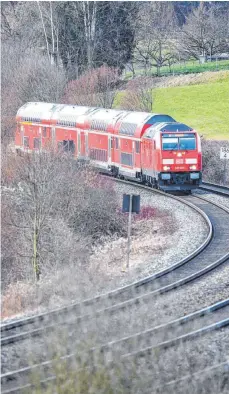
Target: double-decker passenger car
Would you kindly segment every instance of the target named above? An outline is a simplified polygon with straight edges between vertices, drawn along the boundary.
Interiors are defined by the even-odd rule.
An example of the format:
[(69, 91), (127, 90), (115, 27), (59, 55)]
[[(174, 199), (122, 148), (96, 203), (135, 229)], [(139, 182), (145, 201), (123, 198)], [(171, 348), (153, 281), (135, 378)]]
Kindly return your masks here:
[(141, 112), (133, 112), (59, 104), (34, 102), (26, 104), (20, 108), (16, 116), (17, 126), (15, 137), (15, 149), (29, 152), (34, 151), (46, 150), (51, 146), (56, 150), (71, 153), (76, 159), (90, 161), (93, 166), (109, 171), (115, 176), (137, 179), (142, 182), (164, 190), (190, 190), (197, 187), (201, 180), (201, 152), (200, 139), (196, 131), (181, 123), (177, 123), (170, 115)]

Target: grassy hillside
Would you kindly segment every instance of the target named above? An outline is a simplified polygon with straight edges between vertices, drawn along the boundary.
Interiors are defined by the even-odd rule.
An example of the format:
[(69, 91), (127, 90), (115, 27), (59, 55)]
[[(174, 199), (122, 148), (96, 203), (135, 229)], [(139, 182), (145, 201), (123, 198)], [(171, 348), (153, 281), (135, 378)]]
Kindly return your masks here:
[(211, 83), (186, 86), (179, 86), (164, 88), (157, 88), (154, 92), (154, 97), (153, 112), (161, 112), (166, 113), (172, 116), (178, 121), (186, 123), (196, 129), (208, 139), (223, 139), (229, 140), (229, 83), (227, 78), (226, 80), (216, 81)]

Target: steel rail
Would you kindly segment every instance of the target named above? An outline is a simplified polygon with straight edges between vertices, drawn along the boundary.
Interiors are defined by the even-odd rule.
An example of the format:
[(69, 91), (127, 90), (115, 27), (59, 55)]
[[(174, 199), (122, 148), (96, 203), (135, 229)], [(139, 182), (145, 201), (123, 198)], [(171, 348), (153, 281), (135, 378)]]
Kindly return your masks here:
[(169, 386), (173, 386), (183, 382), (189, 380), (193, 381), (193, 377), (194, 378), (208, 374), (210, 373), (208, 372), (215, 372), (215, 371), (223, 368), (223, 372), (225, 372), (229, 377), (229, 359), (224, 362), (212, 365), (211, 367), (208, 367), (197, 372), (192, 373), (188, 375), (186, 375), (179, 379), (168, 381), (170, 382), (165, 382), (164, 384), (157, 386), (157, 389), (164, 388)]
[(220, 185), (219, 184), (215, 184), (208, 182), (201, 182), (203, 183), (199, 186), (199, 190), (200, 189), (204, 191), (208, 191), (216, 194), (221, 195), (225, 197), (229, 197), (229, 187)]
[[(167, 286), (161, 287), (147, 294), (141, 295), (140, 297), (136, 297), (131, 299), (112, 306), (101, 310), (96, 312), (97, 316), (106, 313), (115, 313), (115, 311), (127, 308), (131, 305), (131, 302), (137, 304), (144, 297), (151, 296), (157, 293), (162, 294), (167, 291), (174, 289), (180, 286), (193, 280), (207, 272), (215, 268), (219, 265), (228, 260), (228, 252), (225, 255), (213, 263), (193, 274), (174, 283), (174, 282)], [(149, 277), (141, 281), (135, 282), (135, 291), (137, 288), (141, 288), (147, 283), (151, 283), (153, 278)], [(219, 204), (214, 203), (210, 201), (205, 198), (199, 196), (194, 198), (201, 200), (217, 207), (219, 207)], [(80, 320), (83, 319), (90, 319), (91, 313), (86, 315), (79, 316), (76, 318)], [(229, 213), (229, 210), (224, 207), (220, 206), (220, 208), (224, 210), (224, 212)], [(40, 332), (45, 331), (41, 329), (33, 330), (34, 332), (37, 331), (36, 336)], [(115, 290), (112, 293), (111, 300), (113, 297), (113, 293), (115, 293), (115, 299), (117, 295), (117, 290)], [(227, 319), (221, 323), (227, 326)], [(32, 336), (30, 331), (24, 337)], [(183, 199), (176, 197), (175, 199), (183, 202)], [(53, 329), (55, 326), (55, 324), (49, 327)], [(127, 286), (127, 288), (131, 288), (132, 284)], [(18, 336), (23, 335), (23, 333), (16, 336), (18, 341)], [(144, 280), (150, 279), (151, 280), (148, 282)], [(7, 341), (7, 337), (2, 339)], [(109, 292), (108, 294), (108, 298), (110, 301)], [(90, 302), (90, 300), (86, 300), (86, 302)], [(118, 290), (122, 291), (122, 288)], [(50, 329), (47, 326), (46, 329)]]
[[(178, 281), (173, 281), (168, 285), (159, 287), (159, 289), (154, 290), (140, 296), (131, 298), (128, 293), (127, 301), (121, 302), (106, 308), (101, 309), (96, 311), (94, 315), (98, 316), (107, 313), (112, 314), (119, 310), (127, 309), (132, 305), (136, 305), (142, 299), (151, 297), (156, 294), (162, 294), (179, 287), (194, 280), (215, 268), (227, 260), (229, 253), (226, 253), (223, 257), (202, 269), (195, 272), (191, 275), (186, 276)], [(163, 277), (184, 264), (182, 260), (182, 264), (178, 263), (176, 265), (169, 268), (135, 283), (108, 293), (108, 298), (110, 300), (121, 295), (123, 291), (125, 292), (130, 290), (136, 289), (144, 285), (152, 283), (152, 281), (158, 278)], [(1, 342), (2, 346), (34, 336), (39, 336), (43, 332), (54, 329), (57, 323), (44, 326), (28, 331), (13, 335), (12, 334), (2, 338)], [(107, 294), (99, 296), (91, 300), (87, 300), (80, 304), (81, 308), (90, 305), (90, 306), (94, 305), (94, 301), (102, 300), (107, 296)], [(80, 315), (75, 318), (78, 322), (81, 320), (86, 320), (90, 318), (91, 313), (82, 315)], [(213, 205), (219, 207), (218, 204), (210, 202), (202, 197), (195, 197), (208, 202)], [(70, 308), (65, 308), (64, 312), (70, 313)], [(18, 322), (13, 322), (13, 328), (17, 327)], [(56, 313), (62, 312), (63, 308), (59, 308)], [(223, 209), (227, 212), (229, 212), (229, 210), (224, 207), (220, 206)], [(45, 315), (50, 316), (49, 311)], [(30, 321), (31, 321), (31, 318), (26, 318)], [(11, 328), (12, 323), (10, 323), (10, 330)], [(8, 333), (8, 330), (4, 331)]]
[[(203, 334), (229, 325), (229, 318), (223, 319), (219, 317), (216, 323), (210, 325), (206, 325), (206, 321), (203, 322), (204, 326), (192, 332), (192, 327), (186, 327), (188, 323), (193, 322), (197, 319), (211, 316), (220, 311), (229, 306), (229, 298), (209, 306), (190, 314), (161, 325), (152, 328), (130, 336), (122, 338), (118, 340), (109, 342), (99, 347), (92, 348), (87, 352), (84, 353), (88, 355), (87, 363), (90, 365), (98, 366), (101, 361), (100, 355), (103, 355), (102, 363), (106, 363), (108, 365), (113, 363), (113, 360), (110, 360), (110, 352), (114, 352), (116, 347), (121, 350), (121, 356), (119, 353), (119, 358), (123, 360), (130, 357), (142, 357), (144, 354), (159, 348), (163, 349), (178, 344), (183, 341), (190, 339)], [(7, 386), (7, 383), (12, 386), (19, 379), (24, 379), (36, 371), (43, 369), (46, 375), (50, 373), (49, 367), (52, 367), (54, 360), (50, 360), (39, 364), (36, 364), (30, 367), (26, 367), (16, 371), (6, 373), (1, 376), (2, 385)], [(161, 336), (162, 331), (166, 335), (168, 331), (175, 328), (181, 328), (185, 331), (186, 329), (190, 330), (181, 335), (176, 336), (165, 341), (152, 345), (140, 350), (129, 352), (129, 347), (133, 347), (136, 346), (136, 339), (140, 342), (146, 342), (153, 338), (155, 342), (155, 336), (158, 332)], [(31, 387), (30, 385), (25, 385), (8, 388), (2, 393), (20, 392), (20, 390)], [(78, 356), (73, 353), (60, 357), (60, 360), (69, 360)], [(50, 376), (42, 381), (47, 383), (51, 379), (55, 379), (55, 376)], [(108, 354), (108, 360), (104, 359)]]
[[(10, 322), (1, 325), (2, 338), (7, 331), (11, 331), (20, 327), (32, 325), (35, 323), (39, 323), (44, 322), (48, 318), (52, 319), (60, 315), (65, 315), (71, 312), (77, 312), (88, 306), (97, 306), (100, 301), (104, 302), (105, 298), (110, 300), (126, 292), (135, 291), (138, 287), (155, 280), (183, 265), (204, 250), (210, 242), (213, 236), (213, 229), (212, 224), (207, 215), (200, 209), (189, 202), (181, 200), (179, 197), (165, 194), (159, 190), (155, 190), (145, 186), (134, 183), (135, 186), (148, 191), (161, 194), (169, 198), (174, 199), (187, 205), (202, 216), (209, 229), (207, 238), (204, 241), (199, 247), (185, 258), (167, 268), (141, 280), (137, 281), (133, 283), (106, 293), (101, 294), (95, 297), (63, 307), (46, 312)], [(120, 180), (110, 178), (118, 183), (130, 184), (128, 181)]]
[[(65, 322), (58, 325), (68, 325), (68, 327), (73, 326), (82, 321), (86, 321), (91, 319), (92, 317), (97, 318), (106, 315), (111, 316), (115, 313), (128, 310), (131, 306), (135, 306), (140, 304), (141, 302), (149, 300), (156, 295), (161, 295), (165, 293), (178, 288), (197, 279), (203, 275), (211, 271), (216, 268), (221, 264), (225, 262), (229, 262), (228, 254), (221, 259), (217, 260), (216, 262), (193, 274), (169, 285), (160, 288), (137, 297), (131, 298), (127, 300), (120, 303), (115, 304), (108, 307), (97, 310), (92, 313), (85, 314), (75, 317), (73, 322)], [(41, 336), (42, 334), (46, 334), (53, 331), (57, 328), (57, 324), (54, 323), (49, 325), (40, 327), (29, 331), (20, 333), (15, 335), (11, 335), (1, 339), (1, 347), (11, 344), (28, 339)]]

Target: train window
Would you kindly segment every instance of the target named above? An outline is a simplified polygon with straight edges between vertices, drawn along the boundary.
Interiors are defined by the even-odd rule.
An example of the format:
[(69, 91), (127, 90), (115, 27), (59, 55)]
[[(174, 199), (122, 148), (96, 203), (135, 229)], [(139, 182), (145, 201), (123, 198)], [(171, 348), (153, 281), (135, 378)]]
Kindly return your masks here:
[(46, 127), (43, 127), (43, 137), (46, 137), (47, 136), (47, 132)]
[(196, 139), (194, 138), (179, 138), (179, 146), (180, 150), (195, 150), (196, 148)]
[(29, 148), (29, 137), (24, 137), (23, 141), (24, 145), (25, 148)]
[(34, 144), (34, 149), (40, 149), (40, 139), (38, 138), (34, 138), (34, 142), (33, 140)]
[(110, 140), (110, 144), (111, 150), (114, 146), (113, 141), (113, 137), (111, 137)]
[(119, 140), (116, 136), (115, 140), (115, 144), (116, 146), (115, 145), (116, 149), (119, 149)]
[(64, 141), (59, 141), (58, 144), (58, 151), (71, 152), (73, 155), (75, 151), (75, 144), (73, 140), (62, 140)]
[(92, 160), (103, 161), (107, 161), (107, 152), (106, 150), (98, 149), (90, 149), (89, 155)]
[(178, 138), (162, 138), (163, 151), (164, 150), (178, 150)]
[(73, 155), (75, 152), (75, 144), (73, 140), (69, 140), (69, 146), (68, 144), (69, 153), (70, 151)]
[(121, 164), (128, 165), (128, 166), (132, 166), (133, 164), (133, 159), (132, 154), (129, 154), (121, 152)]
[(130, 135), (134, 135), (135, 131), (137, 127), (137, 124), (124, 122), (121, 125), (120, 130), (120, 134)]
[(136, 153), (140, 153), (140, 142), (139, 141), (135, 141), (135, 151)]

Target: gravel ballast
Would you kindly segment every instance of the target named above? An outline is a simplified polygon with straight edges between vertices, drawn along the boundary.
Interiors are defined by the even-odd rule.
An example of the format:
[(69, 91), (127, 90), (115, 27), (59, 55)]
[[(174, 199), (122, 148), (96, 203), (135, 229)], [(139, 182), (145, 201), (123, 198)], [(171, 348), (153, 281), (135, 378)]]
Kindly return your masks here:
[(220, 195), (215, 194), (217, 193), (206, 192), (201, 190), (199, 190), (192, 194), (199, 196), (198, 195), (205, 197), (209, 200), (218, 204), (222, 204), (220, 205), (224, 206), (229, 209), (229, 197), (224, 196)]
[[(37, 292), (35, 295), (33, 284), (24, 286), (22, 282), (15, 285), (19, 287), (15, 292), (23, 295), (24, 313), (40, 313), (46, 309), (51, 309), (88, 298), (114, 289), (151, 275), (168, 267), (183, 259), (200, 246), (207, 237), (209, 229), (205, 221), (200, 214), (184, 204), (166, 196), (135, 186), (112, 181), (112, 184), (119, 198), (119, 206), (122, 207), (122, 197), (123, 193), (140, 194), (142, 211), (149, 209), (156, 211), (149, 219), (133, 220), (131, 243), (130, 266), (128, 272), (122, 272), (126, 261), (127, 242), (125, 238), (111, 240), (96, 245), (87, 266), (79, 266), (71, 267), (66, 264), (60, 270), (53, 273), (51, 278), (47, 277), (38, 284)], [(110, 186), (110, 179), (106, 187)]]

